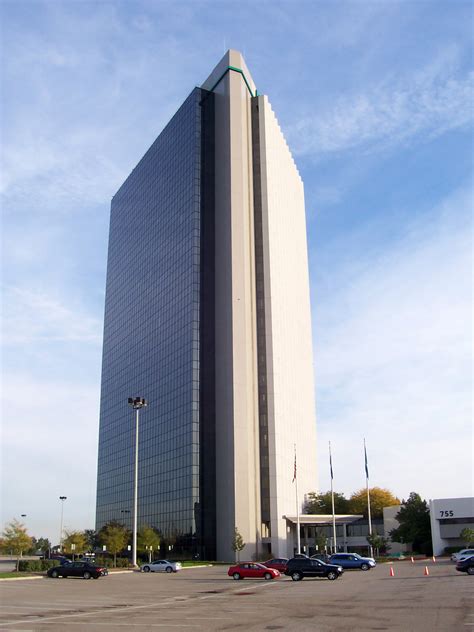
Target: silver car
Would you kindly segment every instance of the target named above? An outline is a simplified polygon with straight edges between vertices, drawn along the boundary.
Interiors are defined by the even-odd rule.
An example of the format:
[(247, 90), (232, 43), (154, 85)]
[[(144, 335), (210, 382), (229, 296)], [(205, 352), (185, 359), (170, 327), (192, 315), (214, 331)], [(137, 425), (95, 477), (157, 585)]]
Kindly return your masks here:
[(474, 549), (462, 549), (462, 550), (452, 554), (451, 557), (451, 561), (458, 562), (464, 559), (474, 555)]
[(174, 572), (178, 572), (182, 567), (181, 563), (164, 560), (156, 560), (150, 563), (147, 563), (141, 566), (141, 571), (146, 572), (165, 572), (169, 573)]

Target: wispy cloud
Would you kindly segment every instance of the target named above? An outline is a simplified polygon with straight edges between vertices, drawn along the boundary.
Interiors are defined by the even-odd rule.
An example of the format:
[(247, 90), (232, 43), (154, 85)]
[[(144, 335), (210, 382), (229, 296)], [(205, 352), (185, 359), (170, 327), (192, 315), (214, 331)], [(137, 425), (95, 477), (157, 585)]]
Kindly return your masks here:
[(17, 287), (8, 287), (4, 294), (3, 335), (3, 345), (9, 346), (49, 342), (75, 342), (101, 344), (102, 326), (101, 320), (87, 313), (82, 306), (74, 305), (66, 305), (60, 298), (52, 296), (44, 292)]
[(323, 109), (302, 117), (297, 123), (289, 128), (290, 143), (297, 155), (317, 155), (355, 150), (366, 152), (377, 151), (393, 146), (402, 145), (422, 136), (424, 140), (438, 136), (450, 130), (466, 126), (473, 118), (472, 102), (474, 73), (458, 74), (453, 67), (452, 53), (448, 53), (415, 74), (401, 77), (391, 76), (368, 90), (341, 96)]
[[(366, 435), (372, 448), (373, 482), (391, 487), (396, 478), (396, 493), (405, 497), (414, 488), (427, 495), (442, 496), (469, 494), (472, 475), (470, 456), (458, 463), (457, 487), (444, 474), (452, 464), (452, 454), (463, 454), (472, 439), (472, 410), (470, 405), (472, 390), (471, 339), (472, 307), (471, 292), (472, 238), (470, 218), (470, 189), (465, 189), (453, 195), (423, 219), (406, 226), (404, 237), (358, 267), (359, 275), (353, 273), (349, 266), (343, 266), (331, 281), (332, 292), (320, 291), (315, 316), (315, 350), (321, 455), (323, 464), (326, 444), (332, 437), (340, 456), (337, 484), (349, 492), (354, 489), (353, 473), (360, 471), (362, 480), (362, 437)], [(449, 448), (438, 451), (434, 446), (441, 446), (449, 433)], [(322, 485), (328, 484), (323, 468)]]

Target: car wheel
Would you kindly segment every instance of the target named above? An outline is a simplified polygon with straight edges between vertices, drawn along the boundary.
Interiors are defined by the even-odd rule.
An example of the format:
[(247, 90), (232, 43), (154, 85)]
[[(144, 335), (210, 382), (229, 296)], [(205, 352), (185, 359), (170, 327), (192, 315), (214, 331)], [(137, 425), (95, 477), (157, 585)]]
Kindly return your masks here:
[(241, 578), (240, 574), (237, 572), (236, 571), (233, 575), (233, 579), (236, 580), (240, 580)]
[(299, 572), (293, 572), (291, 575), (292, 580), (295, 581), (299, 581), (303, 579), (303, 577), (301, 573)]
[(371, 568), (370, 567), (367, 563), (363, 563), (361, 566), (361, 570), (366, 571), (367, 571)]
[(91, 573), (89, 571), (85, 571), (83, 574), (83, 578), (86, 579), (90, 579), (91, 577)]
[(273, 575), (267, 572), (264, 575), (264, 579), (267, 580), (271, 580), (273, 579)]
[(467, 573), (470, 575), (474, 575), (474, 567), (470, 566), (469, 568), (468, 566)]
[(172, 567), (168, 566), (166, 569), (167, 574), (168, 573), (171, 573), (173, 571)]
[(59, 575), (58, 571), (54, 570), (52, 571), (50, 576), (53, 578), (58, 578), (59, 576)]
[(151, 570), (149, 566), (144, 566), (143, 569), (143, 571), (147, 573), (151, 571), (149, 570)]
[(327, 575), (327, 579), (330, 580), (336, 580), (338, 578), (338, 574), (334, 571), (330, 571)]

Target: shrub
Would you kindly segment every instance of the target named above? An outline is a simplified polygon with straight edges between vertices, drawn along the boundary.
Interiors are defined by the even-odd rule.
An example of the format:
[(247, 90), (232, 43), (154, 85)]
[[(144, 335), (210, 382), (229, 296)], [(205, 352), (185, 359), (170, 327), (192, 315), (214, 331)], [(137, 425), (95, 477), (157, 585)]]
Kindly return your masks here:
[(54, 560), (45, 559), (41, 560), (19, 560), (19, 571), (24, 572), (40, 572), (45, 571), (52, 567), (59, 565), (59, 560)]
[(121, 568), (125, 568), (129, 566), (130, 564), (130, 562), (128, 558), (117, 558), (116, 562), (116, 566)]

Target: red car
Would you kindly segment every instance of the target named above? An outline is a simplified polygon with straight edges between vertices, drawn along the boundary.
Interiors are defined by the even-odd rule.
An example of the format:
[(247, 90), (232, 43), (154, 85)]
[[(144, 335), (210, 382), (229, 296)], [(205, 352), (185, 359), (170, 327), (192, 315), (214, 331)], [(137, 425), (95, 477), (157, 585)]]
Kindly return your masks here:
[(261, 563), (268, 568), (272, 568), (279, 571), (280, 573), (284, 573), (286, 569), (288, 561), (288, 559), (286, 558), (274, 558)]
[(230, 567), (227, 574), (235, 580), (238, 580), (246, 578), (262, 578), (266, 580), (271, 580), (280, 577), (280, 571), (267, 567), (262, 564), (253, 562), (244, 562)]

